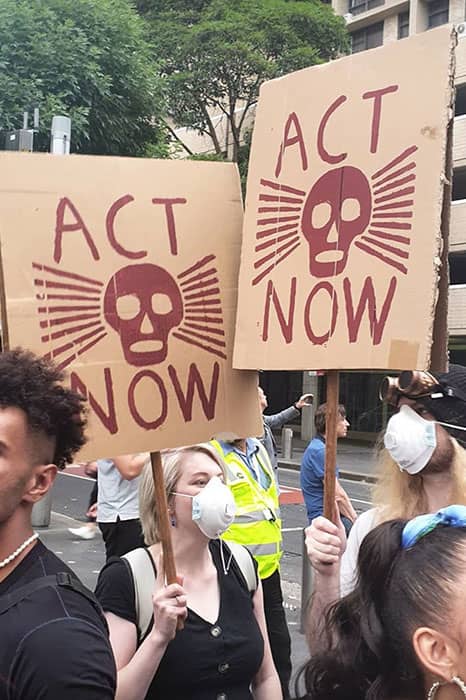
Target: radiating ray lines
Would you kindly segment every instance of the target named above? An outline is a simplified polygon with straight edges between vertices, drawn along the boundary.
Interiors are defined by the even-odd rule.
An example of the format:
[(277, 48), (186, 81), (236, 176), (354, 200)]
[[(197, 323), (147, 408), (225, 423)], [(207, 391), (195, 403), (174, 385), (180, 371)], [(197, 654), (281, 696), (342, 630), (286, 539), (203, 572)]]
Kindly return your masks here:
[[(415, 194), (416, 166), (415, 160), (406, 161), (417, 152), (417, 146), (411, 146), (403, 151), (396, 157), (372, 175), (371, 180), (373, 196), (373, 206), (371, 220), (367, 231), (355, 241), (355, 246), (407, 275), (407, 267), (400, 259), (405, 260), (409, 259), (409, 248), (411, 241), (409, 235), (400, 235), (394, 232), (411, 232), (412, 226), (414, 198), (405, 199), (406, 196)], [(411, 182), (410, 187), (401, 188)]]
[(102, 303), (103, 283), (98, 280), (75, 273), (36, 263), (32, 263), (35, 276), (34, 282), (38, 304), (39, 325), (42, 332), (41, 339), (42, 343), (52, 343), (53, 348), (43, 357), (56, 360), (59, 368), (63, 369), (85, 352), (95, 345), (107, 335), (102, 318)]
[(179, 284), (184, 304), (184, 318), (182, 324), (173, 332), (173, 336), (187, 343), (201, 348), (219, 357), (226, 359), (226, 355), (223, 349), (226, 345), (223, 327), (223, 314), (221, 305), (219, 280), (214, 255), (208, 255), (201, 259), (178, 275)]
[(301, 240), (298, 229), (305, 195), (305, 191), (280, 183), (261, 178), (260, 183), (263, 188), (259, 195), (259, 201), (256, 238), (255, 252), (257, 256), (253, 264), (255, 275), (252, 281), (254, 287), (279, 264), (284, 260), (301, 244)]

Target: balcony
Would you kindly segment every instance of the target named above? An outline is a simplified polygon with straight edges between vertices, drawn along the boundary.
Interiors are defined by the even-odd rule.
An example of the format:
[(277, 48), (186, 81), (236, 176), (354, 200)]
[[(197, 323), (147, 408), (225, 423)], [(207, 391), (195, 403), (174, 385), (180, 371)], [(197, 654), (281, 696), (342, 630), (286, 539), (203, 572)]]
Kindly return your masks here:
[(361, 14), (361, 13), (369, 11), (377, 7), (385, 4), (385, 0), (350, 0), (348, 10), (349, 13), (354, 16)]
[(452, 252), (457, 252), (462, 250), (466, 250), (466, 199), (452, 201), (451, 212), (449, 244), (449, 250)]
[[(398, 13), (409, 9), (409, 3), (405, 0), (350, 0), (352, 6), (349, 6), (348, 0), (332, 0), (332, 6), (336, 13), (344, 16), (350, 33), (371, 25), (375, 22), (392, 18), (396, 27), (396, 17)], [(394, 38), (396, 38), (396, 28)]]
[(448, 328), (450, 335), (466, 335), (466, 285), (454, 285), (450, 286), (449, 299), (448, 322)]

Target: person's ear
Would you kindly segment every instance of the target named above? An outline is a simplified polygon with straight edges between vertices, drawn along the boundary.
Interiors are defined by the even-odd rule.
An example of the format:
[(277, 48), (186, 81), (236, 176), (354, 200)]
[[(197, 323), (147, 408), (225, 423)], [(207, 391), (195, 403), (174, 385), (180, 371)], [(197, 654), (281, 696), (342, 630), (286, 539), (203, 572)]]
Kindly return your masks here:
[(429, 672), (434, 675), (436, 679), (441, 679), (448, 682), (457, 674), (459, 649), (458, 644), (440, 632), (426, 627), (421, 627), (414, 632), (412, 640), (414, 650), (422, 666)]
[(57, 472), (57, 467), (53, 464), (49, 464), (45, 465), (40, 465), (35, 467), (22, 500), (32, 503), (39, 501), (51, 488), (55, 479)]

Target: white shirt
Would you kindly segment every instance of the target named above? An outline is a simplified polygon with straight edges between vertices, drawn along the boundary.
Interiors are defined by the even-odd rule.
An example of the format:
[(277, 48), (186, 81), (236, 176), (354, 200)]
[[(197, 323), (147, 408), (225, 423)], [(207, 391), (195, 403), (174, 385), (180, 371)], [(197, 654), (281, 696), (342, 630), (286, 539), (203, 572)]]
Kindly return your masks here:
[(139, 518), (138, 484), (139, 486), (140, 476), (130, 480), (124, 479), (112, 460), (109, 459), (97, 460), (98, 470), (98, 491), (97, 522), (108, 523), (112, 523), (116, 522), (118, 518), (125, 521)]
[(355, 588), (357, 575), (357, 564), (360, 545), (365, 537), (376, 525), (376, 516), (377, 510), (373, 508), (359, 515), (352, 527), (348, 539), (346, 549), (342, 557), (340, 571), (340, 593), (341, 597), (345, 596)]

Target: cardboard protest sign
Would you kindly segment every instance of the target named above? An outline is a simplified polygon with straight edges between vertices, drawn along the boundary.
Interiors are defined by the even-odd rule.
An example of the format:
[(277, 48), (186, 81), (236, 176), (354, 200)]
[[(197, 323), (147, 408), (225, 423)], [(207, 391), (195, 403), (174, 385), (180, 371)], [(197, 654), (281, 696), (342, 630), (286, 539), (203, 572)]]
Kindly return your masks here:
[(109, 456), (196, 443), (226, 431), (242, 437), (262, 432), (255, 373), (231, 370), (242, 217), (241, 196), (237, 168), (229, 164), (76, 156), (66, 157), (8, 154), (0, 155), (0, 232), (4, 302), (3, 334), (8, 347), (22, 346), (53, 359), (68, 372), (71, 385), (90, 399), (90, 441), (84, 452), (87, 457)]
[[(454, 43), (451, 28), (443, 27), (373, 50), (300, 71), (262, 85), (252, 144), (242, 251), (234, 359), (234, 367), (271, 369), (390, 369), (427, 368), (429, 363), (442, 242), (441, 221), (445, 166), (447, 159), (447, 128), (452, 116)], [(419, 75), (428, 76), (428, 84), (419, 90)]]

